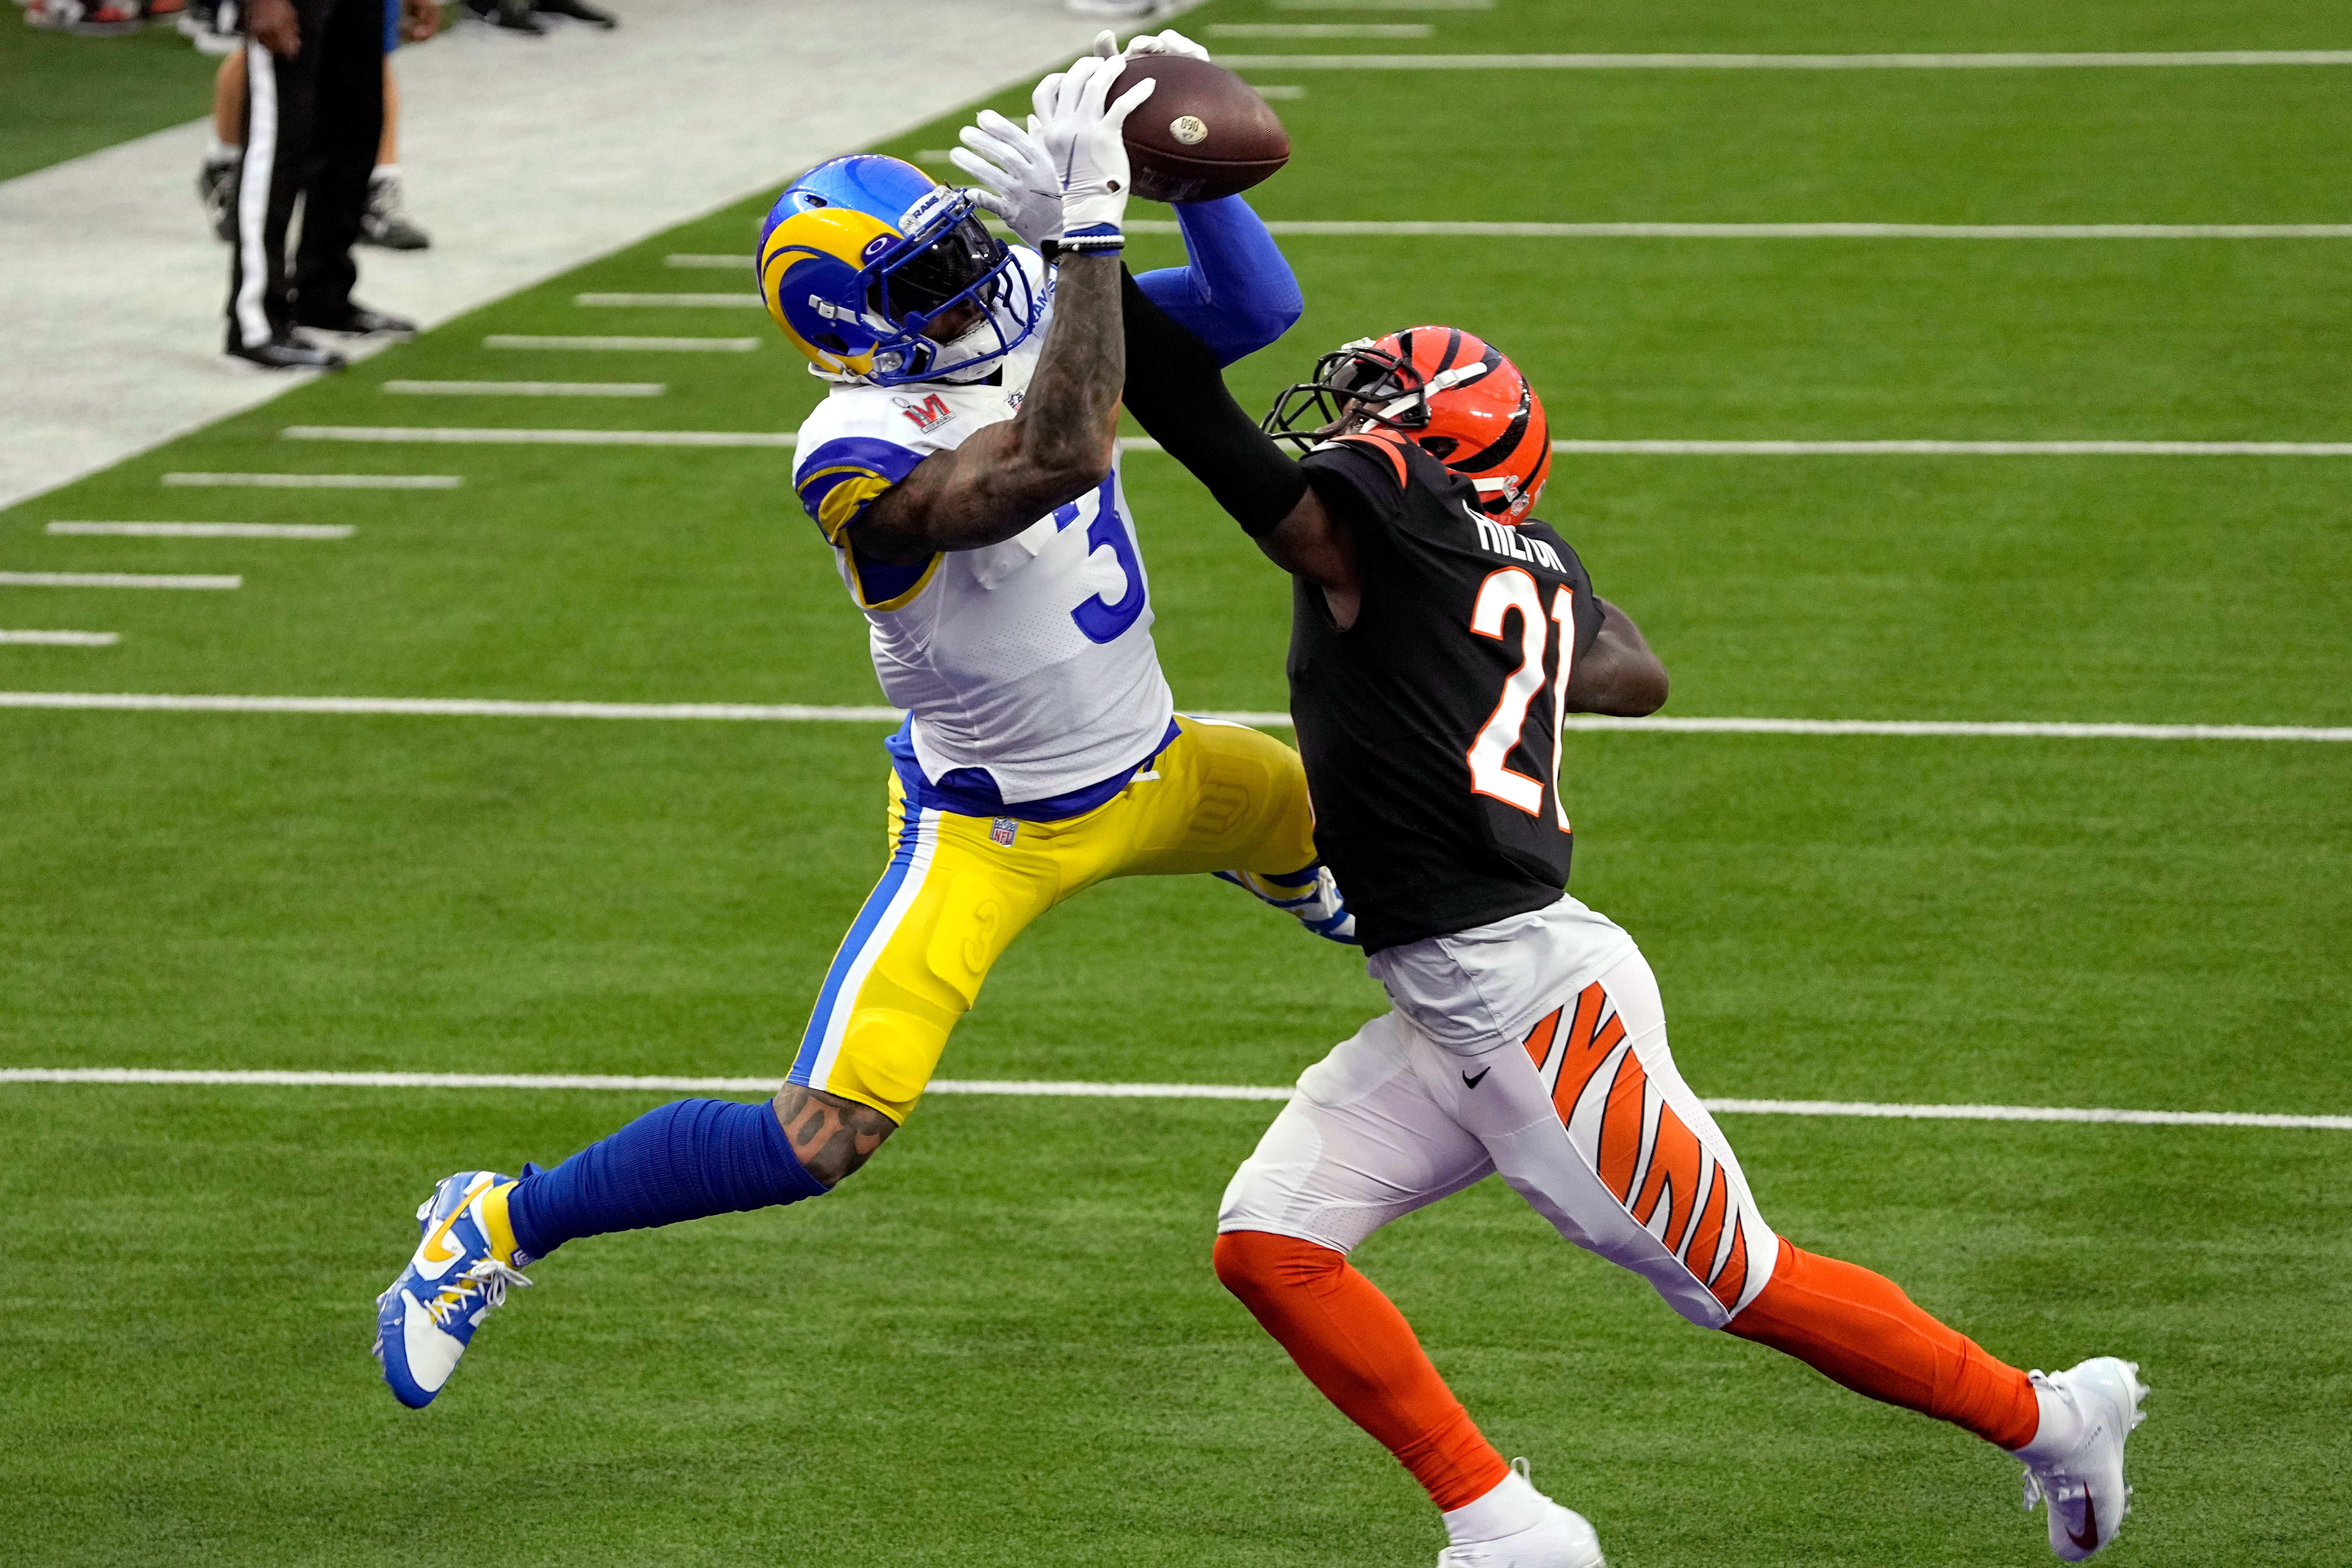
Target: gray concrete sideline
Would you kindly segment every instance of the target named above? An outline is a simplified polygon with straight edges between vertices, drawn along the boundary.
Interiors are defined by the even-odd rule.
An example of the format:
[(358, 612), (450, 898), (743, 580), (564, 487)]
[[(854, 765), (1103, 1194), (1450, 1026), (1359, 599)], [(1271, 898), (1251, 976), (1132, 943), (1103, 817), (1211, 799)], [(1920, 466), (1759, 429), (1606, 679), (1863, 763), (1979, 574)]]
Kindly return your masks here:
[[(824, 157), (887, 137), (1079, 53), (1102, 24), (1069, 16), (1055, 0), (611, 0), (624, 25), (613, 33), (566, 26), (536, 41), (468, 25), (395, 57), (404, 100), (401, 157), (412, 210), (436, 240), (424, 253), (361, 252), (361, 300), (432, 325), (755, 192)], [(0, 507), (26, 500), (278, 395), (301, 380), (219, 368), (227, 254), (207, 233), (192, 191), (206, 126), (202, 119), (0, 184)]]

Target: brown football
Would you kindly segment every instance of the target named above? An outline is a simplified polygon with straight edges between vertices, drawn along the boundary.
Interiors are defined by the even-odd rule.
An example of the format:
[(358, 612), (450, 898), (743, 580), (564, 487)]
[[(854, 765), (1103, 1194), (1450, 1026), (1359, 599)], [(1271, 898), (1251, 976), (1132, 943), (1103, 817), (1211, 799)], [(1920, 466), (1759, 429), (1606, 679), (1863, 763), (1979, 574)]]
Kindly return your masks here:
[(1212, 200), (1252, 187), (1281, 169), (1290, 155), (1287, 134), (1270, 105), (1234, 72), (1212, 62), (1179, 56), (1147, 55), (1131, 59), (1108, 93), (1112, 102), (1147, 76), (1159, 81), (1153, 94), (1132, 112), (1123, 128), (1135, 194), (1152, 200), (1180, 204)]

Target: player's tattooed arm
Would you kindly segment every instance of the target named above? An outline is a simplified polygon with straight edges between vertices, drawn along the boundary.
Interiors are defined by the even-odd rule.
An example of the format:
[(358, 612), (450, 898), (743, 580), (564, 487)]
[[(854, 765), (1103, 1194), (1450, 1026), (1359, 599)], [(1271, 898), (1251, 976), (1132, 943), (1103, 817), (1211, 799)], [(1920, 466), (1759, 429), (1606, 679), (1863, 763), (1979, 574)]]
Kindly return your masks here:
[(982, 428), (956, 449), (933, 453), (866, 510), (847, 533), (861, 557), (879, 563), (914, 564), (943, 551), (969, 550), (1000, 542), (1099, 485), (1111, 470), (1126, 357), (1120, 314), (1120, 274), (1118, 256), (1068, 254), (1059, 261), (1053, 321), (1017, 416)]
[(1594, 645), (1575, 658), (1565, 697), (1567, 710), (1639, 718), (1656, 711), (1666, 701), (1670, 683), (1665, 667), (1648, 646), (1638, 626), (1625, 612), (1606, 600), (1595, 599), (1604, 619)]
[(861, 1167), (898, 1126), (894, 1121), (871, 1107), (832, 1094), (788, 1084), (773, 1098), (772, 1108), (797, 1158), (809, 1173), (831, 1187)]

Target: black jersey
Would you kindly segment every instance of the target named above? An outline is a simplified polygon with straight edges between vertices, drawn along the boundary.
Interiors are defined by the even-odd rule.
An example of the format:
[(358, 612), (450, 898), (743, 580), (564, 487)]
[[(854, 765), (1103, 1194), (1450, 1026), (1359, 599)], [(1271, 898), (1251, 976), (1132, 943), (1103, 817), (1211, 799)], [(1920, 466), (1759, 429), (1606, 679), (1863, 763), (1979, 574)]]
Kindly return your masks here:
[(1316, 813), (1318, 849), (1339, 882), (1367, 953), (1540, 909), (1558, 900), (1570, 874), (1570, 822), (1557, 784), (1561, 696), (1573, 659), (1598, 637), (1601, 616), (1586, 571), (1573, 550), (1548, 525), (1530, 521), (1508, 527), (1477, 512), (1474, 485), (1403, 437), (1379, 431), (1326, 443), (1301, 463), (1318, 496), (1352, 530), (1362, 594), (1360, 616), (1346, 632), (1335, 626), (1320, 587), (1297, 582), (1288, 668), (1294, 721)]

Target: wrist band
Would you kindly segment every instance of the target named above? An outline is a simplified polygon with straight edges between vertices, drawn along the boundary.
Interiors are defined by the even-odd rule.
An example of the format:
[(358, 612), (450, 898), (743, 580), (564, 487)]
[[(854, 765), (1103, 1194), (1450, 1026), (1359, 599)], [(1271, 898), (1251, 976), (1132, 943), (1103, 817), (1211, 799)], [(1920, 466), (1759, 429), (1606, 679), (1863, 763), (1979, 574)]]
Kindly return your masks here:
[(1066, 232), (1057, 239), (1049, 241), (1039, 248), (1048, 260), (1055, 259), (1060, 253), (1094, 254), (1116, 254), (1123, 248), (1124, 236), (1115, 224), (1095, 224), (1075, 231)]

